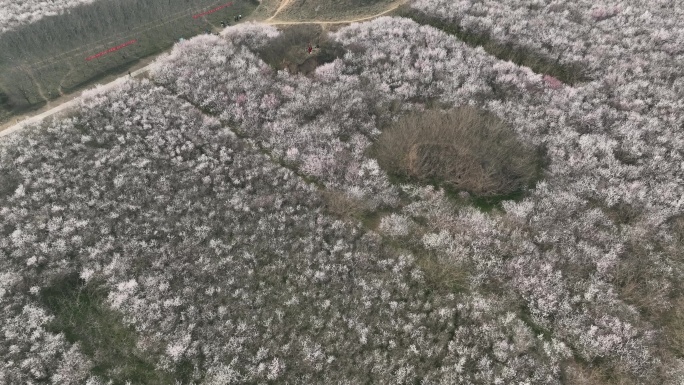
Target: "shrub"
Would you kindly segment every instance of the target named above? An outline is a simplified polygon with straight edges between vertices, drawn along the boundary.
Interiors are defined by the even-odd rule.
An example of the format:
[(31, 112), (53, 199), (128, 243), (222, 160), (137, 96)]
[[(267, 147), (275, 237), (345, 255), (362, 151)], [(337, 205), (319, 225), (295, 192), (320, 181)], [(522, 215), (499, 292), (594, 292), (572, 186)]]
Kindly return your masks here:
[(455, 293), (466, 292), (469, 287), (469, 282), (472, 269), (468, 266), (456, 264), (450, 261), (444, 261), (433, 255), (429, 255), (429, 253), (425, 253), (417, 258), (417, 263), (424, 275), (426, 288), (431, 291), (446, 293)]
[(462, 107), (447, 111), (431, 110), (404, 117), (383, 132), (379, 137), (375, 147), (375, 154), (380, 164), (389, 174), (402, 178), (409, 178), (420, 182), (443, 183), (449, 187), (482, 196), (492, 196), (505, 195), (521, 190), (532, 183), (537, 173), (537, 158), (536, 151), (517, 140), (515, 133), (500, 120), (494, 116), (471, 107)]
[(327, 211), (328, 212), (338, 218), (350, 221), (360, 220), (368, 210), (363, 201), (350, 197), (342, 191), (331, 189), (322, 190), (322, 195), (324, 199), (324, 206)]

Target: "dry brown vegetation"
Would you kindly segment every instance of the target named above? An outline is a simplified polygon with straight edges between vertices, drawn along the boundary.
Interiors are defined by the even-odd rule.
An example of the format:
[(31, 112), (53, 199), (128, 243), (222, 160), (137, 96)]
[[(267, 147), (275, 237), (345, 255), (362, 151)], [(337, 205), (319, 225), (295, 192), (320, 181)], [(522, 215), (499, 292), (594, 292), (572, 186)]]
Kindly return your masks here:
[(672, 308), (664, 314), (662, 320), (664, 323), (664, 339), (666, 344), (671, 350), (674, 355), (680, 358), (684, 357), (684, 296), (680, 296), (673, 304)]
[(246, 20), (266, 20), (275, 15), (278, 9), (282, 3), (282, 0), (261, 0), (259, 6), (255, 9), (253, 13), (247, 16)]
[(662, 281), (661, 273), (650, 266), (652, 262), (646, 255), (650, 252), (636, 243), (628, 246), (620, 261), (614, 274), (612, 282), (618, 290), (620, 297), (625, 301), (637, 307), (644, 314), (652, 317), (661, 315), (669, 308), (671, 300), (670, 297), (674, 288)]
[(497, 196), (511, 194), (525, 188), (533, 182), (538, 172), (538, 157), (535, 149), (525, 145), (518, 140), (514, 132), (495, 116), (471, 107), (463, 107), (446, 111), (432, 110), (406, 116), (383, 131), (376, 144), (374, 151), (380, 165), (391, 175), (428, 183), (442, 183), (451, 188), (481, 196)]
[(426, 287), (433, 291), (449, 293), (461, 292), (468, 289), (469, 282), (471, 275), (471, 271), (465, 266), (456, 264), (452, 261), (444, 261), (433, 255), (419, 255), (416, 262), (425, 276)]
[[(340, 44), (329, 39), (326, 32), (319, 25), (296, 25), (283, 28), (281, 34), (258, 50), (260, 57), (275, 69), (286, 69), (291, 73), (301, 73), (307, 75), (313, 72), (317, 66), (334, 60), (344, 54), (344, 50)], [(308, 44), (315, 48), (310, 55), (307, 51)]]
[[(664, 313), (660, 319), (664, 326), (664, 338), (665, 346), (676, 356), (680, 358), (684, 358), (684, 282), (680, 279), (676, 279), (672, 295), (674, 298), (671, 302), (672, 306)], [(671, 220), (670, 224), (673, 236), (672, 242), (665, 247), (665, 252), (680, 263), (684, 258), (684, 216), (677, 216)]]
[(326, 189), (321, 191), (324, 201), (324, 207), (328, 212), (341, 219), (349, 221), (356, 221), (362, 219), (364, 215), (368, 210), (364, 202), (350, 197), (342, 191), (330, 189)]
[[(681, 261), (684, 257), (684, 217), (678, 216), (670, 219), (668, 223), (672, 237), (662, 240), (654, 245), (638, 239), (631, 240), (616, 269), (612, 282), (615, 286), (621, 299), (637, 308), (644, 317), (646, 321), (660, 329), (657, 347), (660, 351), (658, 355), (666, 360), (672, 360), (684, 358), (684, 282), (679, 278), (682, 273), (678, 272), (666, 277), (661, 270), (654, 268), (652, 258), (649, 254), (660, 254), (665, 258)], [(657, 237), (650, 233), (647, 238), (652, 239)], [(613, 381), (608, 383), (612, 384), (621, 382)]]
[(583, 365), (576, 362), (571, 362), (566, 367), (564, 373), (564, 383), (571, 385), (635, 385), (635, 382), (631, 380), (628, 376), (618, 370), (607, 370), (599, 366), (595, 366)]

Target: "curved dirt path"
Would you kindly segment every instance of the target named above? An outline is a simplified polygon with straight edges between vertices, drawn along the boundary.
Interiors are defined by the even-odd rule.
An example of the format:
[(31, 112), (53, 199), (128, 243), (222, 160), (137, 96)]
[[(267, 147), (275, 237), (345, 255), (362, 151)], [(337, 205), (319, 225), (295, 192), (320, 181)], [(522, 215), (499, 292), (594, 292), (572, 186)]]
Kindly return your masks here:
[(268, 22), (267, 23), (270, 21), (282, 11), (282, 10), (288, 6), (291, 1), (292, 0), (283, 0), (280, 4), (276, 10), (274, 14), (264, 21)]
[(266, 24), (273, 25), (287, 25), (310, 24), (319, 24), (323, 25), (336, 24), (348, 24), (356, 22), (365, 21), (385, 15), (395, 10), (406, 3), (408, 0), (401, 0), (396, 2), (387, 9), (379, 13), (348, 20), (318, 20), (296, 21), (286, 21), (272, 20), (280, 11), (283, 8), (289, 4), (291, 0), (283, 0), (281, 5), (273, 16), (263, 22)]

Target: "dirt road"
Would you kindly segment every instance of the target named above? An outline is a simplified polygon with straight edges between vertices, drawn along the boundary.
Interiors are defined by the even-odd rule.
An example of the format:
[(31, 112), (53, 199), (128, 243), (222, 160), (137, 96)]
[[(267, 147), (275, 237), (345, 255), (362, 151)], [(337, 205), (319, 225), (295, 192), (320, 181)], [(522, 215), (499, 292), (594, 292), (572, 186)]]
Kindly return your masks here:
[(130, 77), (134, 77), (147, 72), (155, 66), (155, 60), (159, 55), (147, 58), (140, 63), (130, 72), (130, 76), (126, 74), (117, 78), (103, 85), (97, 84), (82, 91), (77, 93), (62, 96), (50, 102), (45, 106), (37, 111), (31, 113), (13, 117), (10, 121), (0, 126), (0, 138), (21, 129), (28, 125), (42, 121), (45, 118), (57, 114), (70, 108), (78, 105), (82, 94), (89, 89), (97, 87), (102, 87), (102, 89), (110, 89), (124, 82)]
[(276, 10), (274, 14), (264, 21), (268, 22), (271, 21), (274, 17), (280, 13), (280, 11), (288, 6), (291, 0), (282, 0), (280, 4)]
[(283, 8), (289, 4), (290, 0), (283, 0), (281, 5), (273, 16), (263, 22), (266, 24), (273, 25), (287, 25), (310, 24), (318, 24), (322, 25), (337, 24), (347, 24), (369, 20), (385, 15), (395, 10), (406, 3), (406, 0), (401, 0), (394, 3), (384, 11), (374, 14), (353, 19), (345, 20), (318, 20), (294, 21), (286, 21), (272, 20)]

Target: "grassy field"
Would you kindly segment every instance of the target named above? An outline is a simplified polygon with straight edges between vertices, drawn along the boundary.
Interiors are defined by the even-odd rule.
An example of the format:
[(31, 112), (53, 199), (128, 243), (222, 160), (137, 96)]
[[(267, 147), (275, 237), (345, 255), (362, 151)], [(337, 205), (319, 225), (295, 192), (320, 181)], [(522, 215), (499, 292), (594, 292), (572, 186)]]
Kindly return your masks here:
[[(200, 17), (193, 16), (227, 5), (227, 1), (201, 0), (189, 4), (182, 0), (171, 0), (156, 8), (140, 0), (124, 0), (119, 2), (97, 2), (79, 7), (62, 16), (48, 18), (0, 36), (0, 96), (0, 122), (7, 121), (14, 115), (38, 108), (50, 100), (75, 91), (110, 74), (122, 73), (142, 59), (167, 49), (180, 38), (188, 38), (198, 34), (221, 29), (221, 20), (233, 24), (235, 15), (249, 15), (259, 4), (254, 0), (233, 0), (230, 5)], [(133, 40), (136, 42), (122, 48), (90, 60), (85, 59)]]

